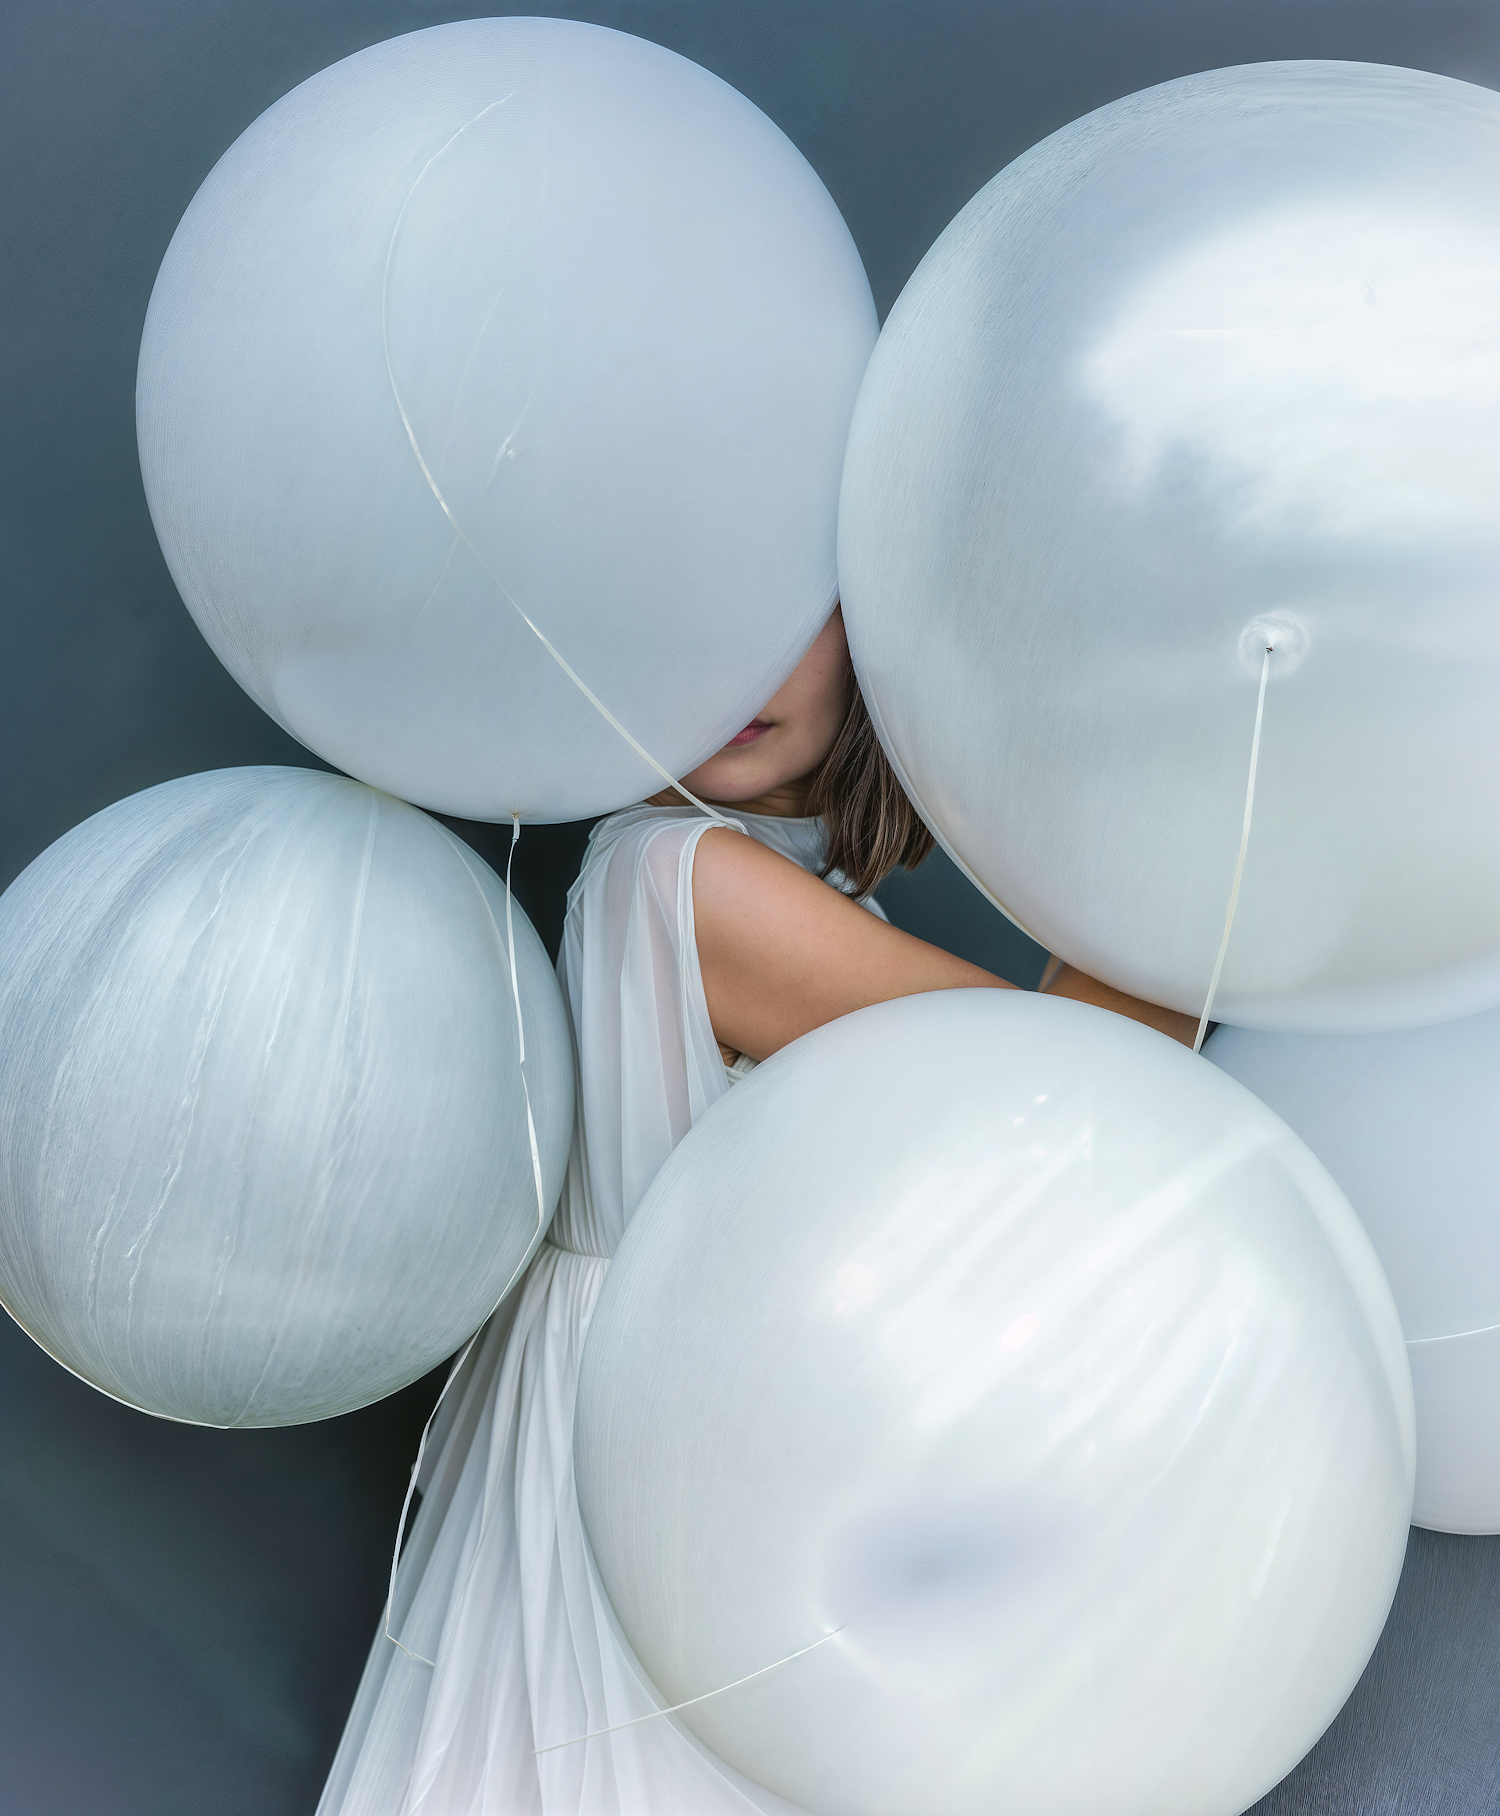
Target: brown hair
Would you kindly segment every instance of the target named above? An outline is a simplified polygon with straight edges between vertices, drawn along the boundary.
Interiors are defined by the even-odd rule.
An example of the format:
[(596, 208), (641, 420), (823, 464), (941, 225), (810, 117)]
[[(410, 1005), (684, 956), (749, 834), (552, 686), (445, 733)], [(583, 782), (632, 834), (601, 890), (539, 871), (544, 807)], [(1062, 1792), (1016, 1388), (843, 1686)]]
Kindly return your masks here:
[(834, 745), (810, 779), (807, 813), (823, 818), (828, 834), (822, 875), (839, 872), (844, 890), (857, 898), (869, 894), (895, 867), (914, 868), (930, 853), (935, 841), (909, 800), (879, 742), (851, 665), (847, 676), (848, 706)]

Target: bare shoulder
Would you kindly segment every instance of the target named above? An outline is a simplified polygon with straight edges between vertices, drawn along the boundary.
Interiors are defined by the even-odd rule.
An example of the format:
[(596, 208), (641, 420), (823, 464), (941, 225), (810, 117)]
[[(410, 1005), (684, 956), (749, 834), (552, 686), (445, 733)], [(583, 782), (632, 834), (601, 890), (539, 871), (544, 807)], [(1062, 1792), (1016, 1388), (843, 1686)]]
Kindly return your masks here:
[(699, 839), (694, 864), (694, 907), (714, 913), (737, 908), (751, 898), (764, 905), (802, 903), (811, 910), (824, 909), (840, 918), (849, 913), (868, 919), (857, 903), (795, 862), (750, 836), (730, 827), (712, 826)]
[[(701, 961), (720, 959), (760, 970), (772, 963), (778, 970), (826, 972), (837, 951), (855, 950), (866, 957), (909, 939), (830, 884), (752, 837), (727, 828), (713, 828), (700, 838), (694, 863), (693, 896), (697, 940)], [(928, 951), (919, 940), (911, 945)]]
[(693, 897), (697, 949), (711, 1021), (722, 1044), (760, 1059), (812, 1028), (874, 1002), (934, 989), (997, 985), (1001, 980), (884, 922), (833, 887), (744, 833), (715, 827), (701, 835), (694, 862)]

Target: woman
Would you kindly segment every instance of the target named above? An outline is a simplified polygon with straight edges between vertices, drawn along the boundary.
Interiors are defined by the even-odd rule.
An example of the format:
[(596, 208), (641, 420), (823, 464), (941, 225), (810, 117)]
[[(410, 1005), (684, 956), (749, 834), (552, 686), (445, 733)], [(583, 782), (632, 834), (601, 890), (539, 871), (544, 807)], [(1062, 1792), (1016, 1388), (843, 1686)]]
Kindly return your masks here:
[[(564, 1193), (551, 1229), (522, 1283), (481, 1335), (447, 1397), (393, 1599), (390, 1633), (378, 1634), (320, 1807), (322, 1816), (745, 1816), (790, 1808), (707, 1753), (662, 1705), (629, 1652), (591, 1571), (572, 1475), (572, 1414), (582, 1342), (612, 1252), (657, 1170), (694, 1121), (753, 1065), (815, 1026), (878, 1000), (939, 988), (1013, 986), (888, 924), (868, 894), (897, 863), (916, 864), (932, 845), (880, 751), (852, 676), (841, 618), (837, 610), (794, 674), (757, 719), (683, 784), (736, 816), (742, 831), (714, 823), (671, 789), (597, 826), (569, 901), (559, 973), (574, 1024), (579, 1066), (577, 1123)], [(1049, 990), (1123, 1012), (1190, 1042), (1190, 1019), (1142, 1004), (1062, 966), (1046, 981)]]

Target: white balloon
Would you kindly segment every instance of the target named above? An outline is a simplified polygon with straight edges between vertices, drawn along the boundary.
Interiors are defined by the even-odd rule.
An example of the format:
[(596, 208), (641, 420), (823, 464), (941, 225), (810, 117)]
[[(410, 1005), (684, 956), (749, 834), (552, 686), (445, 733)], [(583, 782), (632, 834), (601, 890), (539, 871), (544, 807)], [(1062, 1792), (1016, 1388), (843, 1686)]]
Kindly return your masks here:
[[(452, 1353), (485, 1319), (541, 1236), (499, 881), (454, 835), (412, 808), (339, 776), (265, 767), (188, 776), (125, 799), (85, 822), (44, 852), (0, 898), (0, 1303), (63, 1365), (108, 1394), (165, 1418), (219, 1426), (283, 1425), (341, 1413), (405, 1386)], [(574, 1072), (566, 1010), (541, 943), (517, 908), (513, 919), (530, 1091), (548, 1213), (560, 1188), (571, 1129)]]
[(665, 1697), (695, 1734), (742, 1772), (819, 1816), (1064, 1815), (1231, 1816), (1281, 1777), (1327, 1725), (1357, 1678), (1383, 1625), (1404, 1556), (1412, 1477), (1412, 1396), (1398, 1322), (1374, 1254), (1338, 1189), (1300, 1142), (1253, 1097), (1167, 1039), (1106, 1012), (1016, 993), (955, 991), (888, 1002), (827, 1025), (774, 1056), (696, 1125), (659, 1174), (610, 1267), (585, 1347), (574, 1440), (582, 1510), (604, 1585), (626, 1636)]
[(1128, 97), (1062, 129), (999, 174), (958, 216), (923, 261), (888, 320), (856, 406), (841, 500), (840, 574), (854, 660), (880, 732), (921, 811), (976, 882), (1047, 947), (1123, 989), (1196, 1015), (1203, 1008), (1235, 872), (1264, 650), (1270, 659), (1252, 834), (1215, 1017), (1266, 1027), (1378, 1028), (1424, 1024), (1500, 1003), (1500, 843), (1475, 832), (1500, 820), (1500, 622), (1494, 587), (1500, 544), (1500, 95), (1428, 73), (1346, 63), (1277, 63), (1203, 73)]
[(806, 160), (757, 108), (714, 76), (652, 42), (568, 20), (514, 18), (447, 24), (374, 46), (312, 77), (268, 110), (226, 152), (184, 214), (158, 275), (143, 333), (136, 400), (146, 494), (173, 577), (206, 638), (243, 687), (292, 734), (349, 773), (424, 805), (480, 819), (585, 817), (641, 798), (661, 780), (587, 699), (522, 618), (523, 611), (634, 738), (674, 775), (686, 773), (750, 720), (786, 677), (833, 608), (837, 488), (853, 400), (878, 328), (867, 279), (842, 217)]
[(1345, 1192), (1381, 1259), (1406, 1334), (1416, 1400), (1418, 1437), (1414, 1521), (1433, 1529), (1470, 1533), (1500, 1532), (1500, 1011), (1424, 1029), (1366, 1036), (1293, 1035), (1221, 1028), (1204, 1049), (1214, 1062), (1261, 1098), (1306, 1141)]

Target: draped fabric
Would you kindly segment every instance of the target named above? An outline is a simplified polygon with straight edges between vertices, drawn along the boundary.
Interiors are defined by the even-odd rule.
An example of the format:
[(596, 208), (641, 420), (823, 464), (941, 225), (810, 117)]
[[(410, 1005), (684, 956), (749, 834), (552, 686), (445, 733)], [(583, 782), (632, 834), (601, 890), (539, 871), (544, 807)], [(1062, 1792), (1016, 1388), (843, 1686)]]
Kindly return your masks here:
[[(708, 1754), (672, 1715), (639, 1721), (664, 1705), (619, 1632), (590, 1560), (573, 1481), (572, 1429), (579, 1356), (610, 1257), (661, 1162), (748, 1063), (727, 1072), (709, 1020), (694, 935), (691, 870), (698, 840), (712, 823), (694, 809), (638, 806), (597, 826), (569, 900), (558, 971), (577, 1037), (577, 1115), (566, 1184), (548, 1237), (521, 1284), (480, 1334), (440, 1413), (422, 1480), (423, 1498), (397, 1575), (389, 1638), (378, 1632), (317, 1816), (789, 1816), (792, 1807)], [(821, 822), (744, 815), (745, 832), (814, 872), (821, 862)]]

